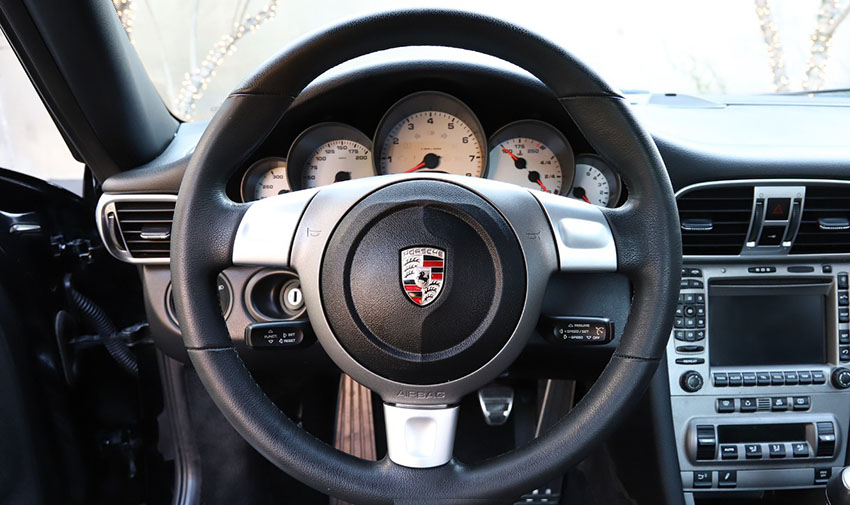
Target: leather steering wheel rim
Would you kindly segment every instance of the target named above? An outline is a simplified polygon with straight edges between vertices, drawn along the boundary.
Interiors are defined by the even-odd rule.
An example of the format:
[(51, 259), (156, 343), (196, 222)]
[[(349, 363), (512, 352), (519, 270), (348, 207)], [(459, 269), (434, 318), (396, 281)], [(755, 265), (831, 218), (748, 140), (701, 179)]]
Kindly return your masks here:
[[(176, 309), (187, 352), (207, 391), (231, 424), (254, 448), (287, 473), (316, 489), (354, 503), (498, 503), (512, 499), (578, 462), (613, 429), (619, 415), (639, 399), (659, 364), (668, 338), (678, 293), (681, 262), (681, 240), (672, 188), (662, 161), (651, 138), (632, 117), (625, 99), (563, 49), (517, 26), (476, 14), (437, 10), (413, 10), (371, 16), (344, 23), (300, 41), (265, 64), (228, 97), (207, 128), (191, 160), (179, 192), (172, 239), (171, 266)], [(467, 465), (454, 461), (436, 468), (414, 469), (398, 465), (387, 459), (372, 463), (341, 453), (299, 428), (279, 410), (261, 390), (237, 354), (220, 313), (215, 295), (215, 277), (232, 263), (234, 235), (249, 205), (233, 203), (225, 194), (225, 182), (269, 134), (301, 90), (326, 70), (356, 57), (385, 49), (425, 45), (446, 46), (489, 54), (522, 67), (547, 84), (594, 148), (619, 168), (630, 198), (620, 209), (602, 209), (617, 242), (617, 270), (630, 278), (633, 288), (632, 308), (617, 350), (596, 383), (572, 411), (553, 428), (525, 446), (479, 464)]]

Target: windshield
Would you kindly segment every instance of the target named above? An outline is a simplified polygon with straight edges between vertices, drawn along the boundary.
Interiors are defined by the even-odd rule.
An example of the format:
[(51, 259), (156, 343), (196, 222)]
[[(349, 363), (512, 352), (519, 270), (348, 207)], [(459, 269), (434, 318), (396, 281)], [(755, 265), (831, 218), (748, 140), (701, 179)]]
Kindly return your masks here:
[[(607, 1), (586, 2), (539, 0), (508, 1), (496, 0), (452, 0), (428, 5), (468, 9), (509, 20), (547, 37), (571, 51), (620, 89), (667, 93), (700, 94), (760, 94), (850, 88), (850, 0), (724, 0), (685, 2), (679, 0)], [(180, 120), (209, 119), (230, 90), (262, 62), (304, 34), (352, 16), (405, 7), (421, 7), (423, 3), (400, 0), (288, 0), (185, 0), (113, 0), (120, 18), (145, 67), (168, 107)]]

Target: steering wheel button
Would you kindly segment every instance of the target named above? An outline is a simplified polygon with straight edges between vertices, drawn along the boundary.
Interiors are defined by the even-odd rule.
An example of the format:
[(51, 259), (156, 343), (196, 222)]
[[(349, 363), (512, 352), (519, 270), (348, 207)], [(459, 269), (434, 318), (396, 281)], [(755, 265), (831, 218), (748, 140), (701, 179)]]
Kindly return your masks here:
[(251, 325), (246, 328), (246, 339), (249, 345), (254, 348), (288, 348), (301, 346), (305, 341), (305, 335), (306, 331), (309, 327), (309, 323), (305, 321), (281, 321), (283, 322), (261, 323)]

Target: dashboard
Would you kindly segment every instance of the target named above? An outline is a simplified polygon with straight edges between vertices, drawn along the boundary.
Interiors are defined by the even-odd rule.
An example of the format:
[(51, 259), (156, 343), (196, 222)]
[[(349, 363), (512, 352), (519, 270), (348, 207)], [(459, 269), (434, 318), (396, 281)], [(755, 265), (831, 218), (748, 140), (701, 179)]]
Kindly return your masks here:
[(424, 172), (487, 178), (507, 182), (533, 190), (565, 196), (603, 207), (615, 207), (620, 201), (622, 184), (616, 171), (606, 160), (592, 152), (576, 152), (565, 134), (553, 124), (530, 116), (508, 120), (489, 135), (473, 110), (460, 99), (443, 91), (423, 90), (401, 97), (384, 112), (371, 137), (353, 125), (340, 121), (327, 121), (311, 124), (301, 131), (288, 146), (275, 145), (270, 148), (271, 154), (253, 160), (242, 173), (239, 185), (239, 197), (243, 202), (254, 201), (278, 194), (321, 186), (352, 179), (392, 174)]
[[(694, 102), (683, 96), (630, 96), (636, 117), (651, 131), (677, 196), (683, 243), (682, 297), (659, 376), (663, 402), (652, 402), (669, 429), (662, 431), (684, 493), (691, 498), (725, 493), (822, 487), (829, 475), (846, 464), (850, 434), (850, 326), (847, 276), (850, 271), (850, 166), (846, 132), (833, 125), (849, 123), (850, 104), (814, 108), (787, 97), (787, 103)], [(245, 202), (349, 179), (405, 172), (442, 172), (494, 179), (610, 207), (622, 205), (628, 195), (616, 168), (600, 157), (551, 92), (530, 76), (494, 67), (458, 62), (404, 62), (353, 69), (312, 84), (258, 144), (253, 156), (234, 168), (226, 191), (232, 200)], [(99, 216), (105, 244), (119, 259), (140, 264), (152, 334), (160, 349), (177, 359), (187, 359), (170, 297), (167, 240), (141, 242), (142, 216), (149, 216), (151, 232), (166, 208), (172, 210), (189, 155), (206, 125), (185, 123), (162, 160), (109, 178), (103, 185), (105, 203)], [(269, 268), (230, 267), (221, 273), (218, 285), (223, 314), (235, 345), (251, 369), (306, 373), (329, 364), (319, 345), (275, 345), (252, 333), (282, 327), (288, 331), (307, 324), (296, 272)], [(605, 319), (613, 337), (605, 343), (550, 342), (541, 325), (512, 372), (567, 378), (595, 378), (617, 346), (631, 308), (631, 285), (621, 273), (588, 276), (577, 273), (553, 277), (544, 300), (544, 315), (559, 318)], [(114, 228), (109, 227), (110, 208), (115, 210)]]

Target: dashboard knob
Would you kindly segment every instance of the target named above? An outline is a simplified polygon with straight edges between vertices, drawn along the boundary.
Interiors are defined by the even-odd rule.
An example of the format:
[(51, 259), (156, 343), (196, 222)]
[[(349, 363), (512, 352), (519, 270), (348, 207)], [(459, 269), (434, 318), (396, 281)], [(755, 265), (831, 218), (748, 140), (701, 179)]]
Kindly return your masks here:
[[(691, 370), (683, 373), (680, 379), (680, 385), (684, 391), (692, 393), (699, 391), (703, 387), (704, 383), (703, 377), (697, 371)], [(850, 377), (848, 377), (848, 381), (850, 381)]]
[(845, 389), (850, 388), (850, 369), (839, 367), (832, 372), (831, 379), (833, 386), (839, 389)]

